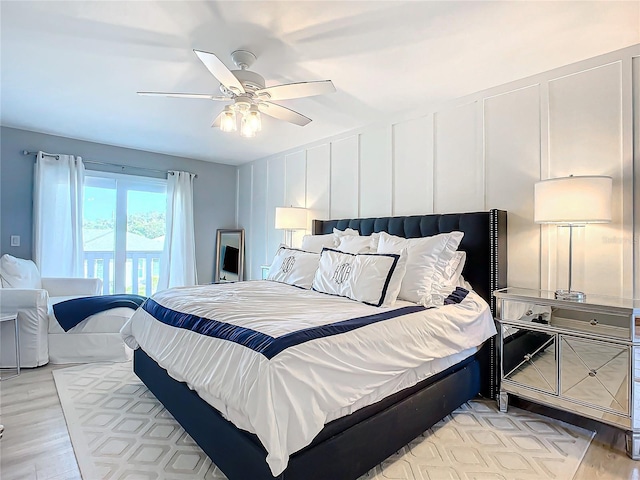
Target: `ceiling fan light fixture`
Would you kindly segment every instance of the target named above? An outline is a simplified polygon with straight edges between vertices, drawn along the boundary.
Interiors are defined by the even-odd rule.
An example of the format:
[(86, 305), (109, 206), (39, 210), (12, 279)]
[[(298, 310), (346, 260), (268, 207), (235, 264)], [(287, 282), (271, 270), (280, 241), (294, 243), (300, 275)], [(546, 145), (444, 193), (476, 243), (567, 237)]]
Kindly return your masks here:
[(256, 137), (257, 130), (255, 127), (255, 122), (251, 121), (249, 113), (245, 113), (242, 117), (240, 131), (240, 136), (247, 138)]
[(257, 132), (261, 131), (261, 116), (257, 106), (256, 105), (252, 105), (249, 111), (245, 116), (247, 116), (252, 129)]
[(232, 132), (237, 130), (236, 115), (234, 110), (228, 106), (227, 106), (223, 112), (220, 121), (220, 130), (224, 132)]

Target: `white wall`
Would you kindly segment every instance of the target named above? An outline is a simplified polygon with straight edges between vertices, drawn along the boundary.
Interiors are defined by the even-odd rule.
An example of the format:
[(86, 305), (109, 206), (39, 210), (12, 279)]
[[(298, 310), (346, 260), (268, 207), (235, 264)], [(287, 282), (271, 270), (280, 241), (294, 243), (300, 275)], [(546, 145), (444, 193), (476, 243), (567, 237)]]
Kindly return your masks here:
[(248, 268), (249, 278), (260, 278), (260, 264), (269, 263), (283, 234), (273, 229), (273, 209), (280, 205), (307, 206), (318, 219), (476, 211), (498, 208), (508, 211), (509, 270), (508, 285), (550, 289), (562, 287), (566, 258), (565, 238), (554, 225), (541, 227), (533, 223), (533, 184), (540, 179), (570, 175), (594, 174), (611, 175), (614, 180), (613, 223), (586, 226), (582, 245), (577, 245), (583, 261), (573, 285), (586, 291), (618, 296), (640, 296), (640, 284), (634, 288), (634, 263), (640, 269), (637, 241), (640, 224), (640, 212), (633, 206), (633, 191), (640, 188), (640, 180), (634, 181), (634, 150), (636, 179), (640, 171), (640, 44), (461, 98), (411, 117), (377, 124), (239, 167), (239, 224), (249, 231)]

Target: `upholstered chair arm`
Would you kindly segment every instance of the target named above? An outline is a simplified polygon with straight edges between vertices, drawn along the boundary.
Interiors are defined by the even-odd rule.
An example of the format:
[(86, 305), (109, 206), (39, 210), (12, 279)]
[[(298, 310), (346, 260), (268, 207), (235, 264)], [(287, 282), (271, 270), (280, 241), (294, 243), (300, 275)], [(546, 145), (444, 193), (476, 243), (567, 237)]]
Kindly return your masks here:
[[(20, 355), (22, 367), (35, 367), (46, 364), (49, 360), (48, 353), (47, 333), (48, 325), (48, 295), (46, 290), (38, 289), (0, 288), (0, 312), (5, 313), (17, 313), (20, 333)], [(0, 365), (7, 367), (15, 366), (15, 338), (11, 332), (13, 325), (9, 322), (2, 322), (2, 334), (0, 340)]]
[(10, 313), (23, 310), (36, 309), (42, 311), (45, 317), (47, 313), (48, 294), (46, 290), (42, 289), (29, 289), (7, 288), (0, 288), (0, 311), (6, 313)]
[(80, 296), (95, 295), (100, 295), (102, 292), (102, 283), (101, 279), (95, 278), (54, 278), (50, 277), (41, 279), (43, 288), (48, 291), (50, 297)]

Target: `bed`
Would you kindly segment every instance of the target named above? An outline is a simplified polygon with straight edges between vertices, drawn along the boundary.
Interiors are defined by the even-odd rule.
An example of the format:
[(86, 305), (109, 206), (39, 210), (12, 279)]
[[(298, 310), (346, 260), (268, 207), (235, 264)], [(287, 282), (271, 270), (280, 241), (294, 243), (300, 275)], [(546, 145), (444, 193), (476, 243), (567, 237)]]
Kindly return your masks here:
[[(174, 379), (141, 347), (134, 352), (134, 371), (221, 470), (232, 480), (255, 479), (356, 479), (423, 432), (466, 401), (480, 393), (489, 398), (496, 398), (495, 344), (492, 337), (475, 353), (416, 384), (398, 391), (350, 414), (328, 422), (308, 445), (290, 456), (286, 469), (274, 477), (266, 459), (268, 453), (256, 435), (238, 428), (184, 383)], [(506, 285), (506, 212), (494, 210), (487, 212), (399, 217), (314, 221), (313, 234), (330, 233), (334, 227), (341, 230), (352, 228), (364, 235), (382, 231), (406, 238), (424, 237), (446, 232), (461, 231), (465, 234), (459, 248), (466, 252), (467, 258), (463, 275), (481, 297), (494, 308), (493, 291)]]

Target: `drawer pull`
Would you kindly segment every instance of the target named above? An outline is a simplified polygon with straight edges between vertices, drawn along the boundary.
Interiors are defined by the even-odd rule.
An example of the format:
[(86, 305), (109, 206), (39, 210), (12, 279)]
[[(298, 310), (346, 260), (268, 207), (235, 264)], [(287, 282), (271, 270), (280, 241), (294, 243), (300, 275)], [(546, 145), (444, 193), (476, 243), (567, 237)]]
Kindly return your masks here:
[(593, 369), (589, 371), (588, 375), (591, 377), (595, 377), (597, 374), (596, 370), (593, 370)]
[(599, 324), (597, 323), (599, 323), (597, 319), (593, 319), (590, 321), (590, 325), (595, 326)]

